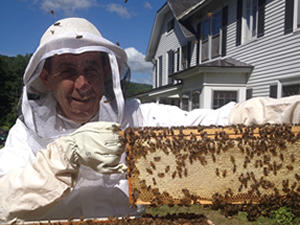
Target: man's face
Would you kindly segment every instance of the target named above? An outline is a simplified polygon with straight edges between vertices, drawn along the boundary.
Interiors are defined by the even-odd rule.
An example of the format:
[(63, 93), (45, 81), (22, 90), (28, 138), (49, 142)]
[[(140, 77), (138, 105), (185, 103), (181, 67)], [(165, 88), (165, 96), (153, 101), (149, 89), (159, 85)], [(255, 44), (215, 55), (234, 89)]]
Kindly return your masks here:
[[(45, 68), (40, 76), (48, 91), (52, 91), (64, 115), (75, 122), (81, 124), (88, 122), (97, 112), (99, 108), (99, 103), (103, 95), (104, 89), (104, 82), (109, 69), (104, 69), (99, 52), (88, 52), (79, 55), (71, 54), (66, 54), (52, 57), (51, 62), (51, 68), (49, 73)], [(109, 67), (108, 65), (104, 67)]]

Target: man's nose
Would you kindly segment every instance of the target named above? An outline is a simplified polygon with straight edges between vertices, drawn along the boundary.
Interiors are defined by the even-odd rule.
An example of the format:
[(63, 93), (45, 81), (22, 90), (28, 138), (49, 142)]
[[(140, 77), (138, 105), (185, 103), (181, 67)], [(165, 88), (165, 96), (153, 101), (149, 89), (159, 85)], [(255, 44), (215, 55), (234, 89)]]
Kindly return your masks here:
[(88, 81), (84, 75), (79, 75), (75, 81), (75, 85), (74, 85), (76, 89), (81, 90), (79, 91), (84, 92), (88, 91), (91, 87), (90, 83)]

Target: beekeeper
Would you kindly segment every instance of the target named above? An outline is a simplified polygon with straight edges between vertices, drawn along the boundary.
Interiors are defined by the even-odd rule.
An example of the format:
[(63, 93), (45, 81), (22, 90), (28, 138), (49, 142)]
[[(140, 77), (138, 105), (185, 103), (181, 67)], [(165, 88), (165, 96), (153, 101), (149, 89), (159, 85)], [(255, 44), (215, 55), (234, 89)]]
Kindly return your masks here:
[[(129, 127), (150, 126), (209, 125), (213, 124), (226, 125), (233, 123), (269, 122), (264, 110), (253, 118), (253, 106), (264, 108), (268, 102), (264, 97), (249, 102), (238, 104), (231, 102), (217, 110), (201, 109), (185, 112), (176, 107), (156, 104), (142, 104), (137, 100), (124, 101), (123, 91), (130, 78), (130, 70), (127, 65), (127, 55), (121, 48), (102, 37), (98, 30), (87, 20), (79, 18), (68, 18), (59, 21), (50, 26), (42, 37), (39, 46), (31, 58), (24, 75), (24, 87), (21, 104), (22, 114), (11, 129), (5, 146), (0, 152), (0, 222), (6, 223), (16, 220), (46, 220), (76, 218), (94, 218), (131, 215), (138, 216), (145, 212), (143, 207), (131, 208), (128, 201), (128, 184), (125, 178), (126, 167), (125, 154), (116, 131)], [(290, 110), (283, 119), (277, 116), (279, 123), (284, 119), (288, 122), (299, 122), (299, 97), (281, 100), (285, 104), (282, 108)], [(271, 104), (278, 106), (278, 100)], [(296, 110), (298, 118), (293, 115)], [(272, 113), (274, 107), (270, 106)]]

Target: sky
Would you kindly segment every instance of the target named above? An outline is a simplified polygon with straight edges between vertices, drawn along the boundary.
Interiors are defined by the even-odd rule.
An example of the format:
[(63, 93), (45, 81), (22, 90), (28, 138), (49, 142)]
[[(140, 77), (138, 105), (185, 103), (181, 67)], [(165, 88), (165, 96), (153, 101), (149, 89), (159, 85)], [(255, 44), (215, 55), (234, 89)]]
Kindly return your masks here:
[(34, 52), (38, 46), (40, 39), (49, 26), (58, 20), (69, 17), (79, 17), (87, 19), (98, 28), (103, 37), (114, 43), (119, 43), (121, 48), (125, 50), (128, 56), (128, 63), (132, 72), (131, 82), (152, 84), (152, 64), (144, 60), (157, 11), (165, 4), (167, 0), (129, 0), (125, 3), (126, 0), (0, 0), (0, 55), (12, 56), (29, 54)]

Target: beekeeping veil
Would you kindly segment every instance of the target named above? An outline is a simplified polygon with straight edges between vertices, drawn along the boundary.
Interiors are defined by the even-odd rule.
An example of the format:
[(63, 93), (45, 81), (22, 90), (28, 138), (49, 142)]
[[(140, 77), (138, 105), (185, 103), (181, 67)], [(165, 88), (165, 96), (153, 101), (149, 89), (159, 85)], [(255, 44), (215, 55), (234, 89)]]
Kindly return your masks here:
[(122, 87), (128, 83), (130, 76), (130, 71), (126, 63), (127, 59), (126, 53), (118, 46), (103, 38), (95, 26), (85, 19), (79, 18), (68, 18), (58, 21), (50, 26), (41, 38), (40, 44), (31, 58), (24, 75), (24, 87), (22, 99), (22, 110), (24, 121), (28, 129), (38, 135), (41, 139), (54, 138), (69, 133), (73, 130), (78, 128), (79, 125), (66, 118), (63, 120), (57, 116), (57, 103), (51, 92), (47, 91), (39, 76), (43, 68), (45, 60), (50, 57), (63, 54), (81, 54), (87, 52), (99, 52), (107, 54), (111, 68), (110, 72), (105, 81), (105, 86), (104, 95), (100, 102), (100, 108), (95, 120), (108, 121), (122, 123), (123, 112), (124, 108), (124, 100), (122, 91)]

